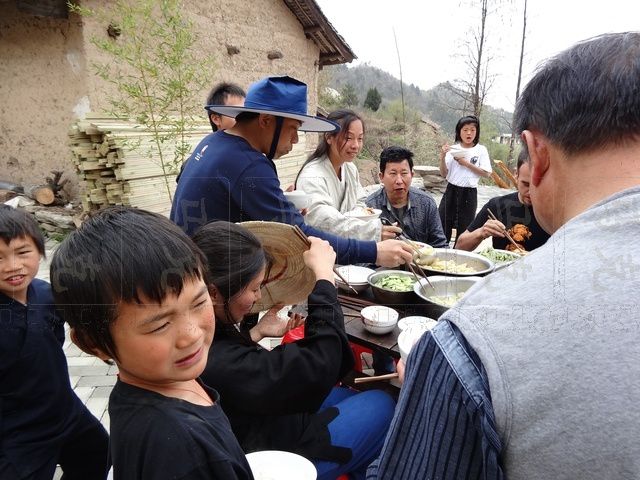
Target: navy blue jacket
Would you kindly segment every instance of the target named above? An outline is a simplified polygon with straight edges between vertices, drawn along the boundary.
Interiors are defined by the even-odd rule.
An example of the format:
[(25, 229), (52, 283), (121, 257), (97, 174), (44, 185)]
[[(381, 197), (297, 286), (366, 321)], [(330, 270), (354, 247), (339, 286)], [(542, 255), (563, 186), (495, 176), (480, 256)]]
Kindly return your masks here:
[(200, 226), (215, 220), (238, 222), (256, 220), (280, 222), (299, 226), (307, 235), (322, 238), (328, 241), (337, 253), (337, 261), (342, 264), (365, 263), (375, 263), (377, 252), (376, 243), (341, 238), (306, 225), (303, 217), (295, 207), (284, 197), (277, 174), (275, 164), (263, 154), (255, 150), (244, 138), (219, 131), (206, 136), (196, 148), (186, 164), (175, 193), (170, 218), (188, 234), (192, 236)]
[(23, 475), (27, 475), (45, 463), (73, 429), (80, 414), (85, 408), (71, 388), (66, 360), (62, 347), (64, 340), (63, 322), (55, 315), (50, 284), (35, 278), (28, 288), (26, 306), (0, 292), (0, 457), (4, 456)]

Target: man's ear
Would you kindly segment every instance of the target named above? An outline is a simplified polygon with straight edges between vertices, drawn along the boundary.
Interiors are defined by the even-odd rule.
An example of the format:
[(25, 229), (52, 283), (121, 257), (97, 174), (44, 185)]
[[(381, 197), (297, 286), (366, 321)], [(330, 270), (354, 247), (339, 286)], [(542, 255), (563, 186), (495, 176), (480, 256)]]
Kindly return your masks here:
[(378, 175), (380, 182), (381, 184), (383, 179), (384, 174), (381, 172), (379, 172)]
[(259, 114), (258, 121), (259, 125), (264, 128), (269, 128), (274, 121), (275, 121), (275, 117), (273, 115), (267, 114)]
[(531, 184), (537, 187), (540, 183), (548, 171), (550, 166), (550, 153), (548, 144), (546, 138), (539, 133), (535, 133), (525, 129), (522, 133), (522, 140), (526, 143), (530, 158)]
[(210, 115), (210, 119), (213, 124), (216, 125), (217, 129), (220, 130), (221, 128), (221, 119), (219, 114), (211, 113)]
[(80, 341), (74, 327), (70, 328), (70, 337), (72, 342), (79, 348), (84, 352), (90, 355), (97, 357), (105, 362), (111, 364), (112, 356), (95, 347), (93, 348), (88, 347), (84, 342)]

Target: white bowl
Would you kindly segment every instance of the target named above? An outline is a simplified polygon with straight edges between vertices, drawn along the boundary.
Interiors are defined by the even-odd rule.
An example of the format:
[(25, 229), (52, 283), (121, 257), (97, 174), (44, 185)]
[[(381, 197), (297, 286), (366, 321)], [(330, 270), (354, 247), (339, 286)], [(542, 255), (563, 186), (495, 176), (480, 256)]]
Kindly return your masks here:
[(292, 202), (297, 209), (303, 209), (309, 207), (310, 199), (308, 194), (302, 190), (295, 190), (291, 192), (283, 192), (286, 198), (291, 202)]
[(272, 450), (249, 453), (246, 456), (255, 480), (270, 480), (274, 479), (283, 480), (313, 480), (317, 479), (317, 470), (311, 461), (299, 455), (289, 452)]
[(376, 209), (368, 207), (364, 208), (365, 207), (360, 207), (355, 209), (345, 213), (344, 212), (344, 216), (358, 219), (366, 221), (375, 220), (379, 218), (382, 212), (380, 209)]
[(429, 331), (438, 324), (434, 320), (432, 324), (426, 325), (415, 325), (402, 330), (398, 337), (398, 346), (400, 351), (401, 359), (406, 363), (408, 355), (415, 344), (419, 341), (423, 334)]
[(399, 315), (397, 311), (388, 307), (379, 305), (372, 305), (362, 309), (361, 312), (364, 328), (368, 331), (375, 334), (386, 334), (392, 331), (395, 327), (397, 323)]
[[(369, 286), (367, 279), (370, 274), (374, 273), (374, 270), (365, 267), (353, 265), (346, 265), (335, 268), (355, 290), (360, 293), (366, 290)], [(335, 276), (336, 285), (342, 290), (348, 292), (353, 292), (339, 277)]]
[(419, 327), (429, 329), (433, 328), (437, 323), (437, 321), (431, 318), (423, 316), (408, 316), (404, 317), (398, 321), (398, 327), (401, 331), (408, 328)]

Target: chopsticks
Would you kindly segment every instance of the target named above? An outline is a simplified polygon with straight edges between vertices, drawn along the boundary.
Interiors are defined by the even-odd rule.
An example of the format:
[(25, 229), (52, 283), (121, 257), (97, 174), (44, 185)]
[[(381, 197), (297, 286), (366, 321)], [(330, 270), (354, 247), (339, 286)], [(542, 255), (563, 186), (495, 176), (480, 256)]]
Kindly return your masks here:
[(376, 381), (385, 380), (389, 380), (394, 378), (398, 378), (399, 374), (397, 372), (393, 373), (376, 376), (364, 377), (359, 377), (354, 379), (355, 384), (372, 382)]
[[(420, 274), (427, 282), (430, 287), (435, 290), (433, 286), (421, 266), (415, 263), (415, 269), (411, 262), (407, 264), (411, 272), (419, 283), (421, 283), (415, 270), (418, 270)], [(414, 245), (412, 241), (402, 234), (399, 234), (398, 238), (411, 246), (415, 253), (419, 256), (420, 252), (418, 248)], [(424, 287), (424, 285), (421, 286)]]
[[(306, 245), (310, 247), (311, 243), (304, 232), (300, 228), (298, 225), (293, 225), (294, 231), (298, 237), (302, 239), (306, 244)], [(357, 290), (342, 276), (334, 265), (333, 267), (333, 271), (336, 276), (351, 289), (354, 293), (358, 294)]]
[[(523, 253), (526, 251), (519, 245), (514, 240), (509, 233), (506, 228), (502, 228), (503, 232), (508, 240), (513, 244), (518, 252)], [(489, 213), (490, 218), (496, 221), (500, 221), (497, 218), (490, 209), (487, 209), (488, 215)]]

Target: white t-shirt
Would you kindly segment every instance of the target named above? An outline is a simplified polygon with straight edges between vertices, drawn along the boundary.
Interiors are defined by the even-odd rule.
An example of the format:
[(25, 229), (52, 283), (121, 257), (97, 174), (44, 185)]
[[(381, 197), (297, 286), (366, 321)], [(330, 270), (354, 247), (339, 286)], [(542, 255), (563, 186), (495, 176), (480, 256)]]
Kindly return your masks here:
[[(445, 163), (448, 170), (447, 181), (452, 184), (461, 187), (477, 187), (480, 176), (472, 171), (468, 168), (459, 164), (453, 157), (451, 153), (447, 152), (445, 156)], [(470, 148), (462, 148), (465, 158), (474, 165), (488, 172), (492, 171), (489, 155), (487, 149), (482, 144), (478, 144)], [(460, 145), (456, 144), (457, 148)]]

